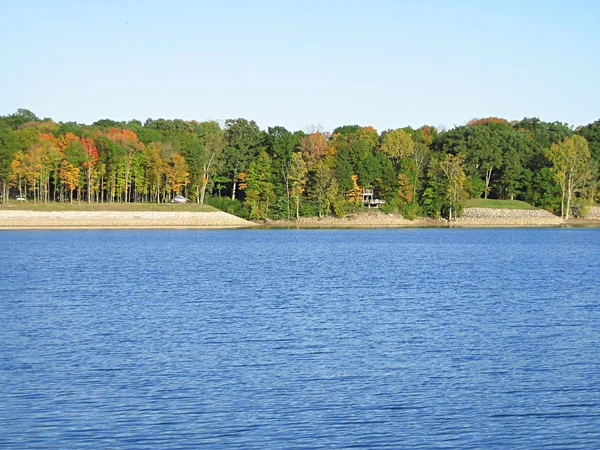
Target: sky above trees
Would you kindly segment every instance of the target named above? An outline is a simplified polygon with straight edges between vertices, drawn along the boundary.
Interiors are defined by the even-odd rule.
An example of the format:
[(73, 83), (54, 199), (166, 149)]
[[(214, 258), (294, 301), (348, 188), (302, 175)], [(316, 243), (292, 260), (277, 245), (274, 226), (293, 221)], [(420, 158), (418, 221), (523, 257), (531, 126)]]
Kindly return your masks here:
[(24, 107), (55, 120), (88, 123), (107, 117), (115, 120), (173, 118), (222, 121), (237, 117), (253, 117), (262, 128), (281, 124), (289, 129), (303, 129), (320, 123), (325, 131), (347, 123), (375, 126), (378, 130), (427, 124), (451, 128), (475, 117), (498, 116), (512, 121), (532, 116), (581, 126), (597, 119), (600, 100), (600, 3), (596, 1), (407, 1), (225, 1), (41, 1), (16, 2), (1, 0), (0, 37), (5, 46), (0, 82), (3, 87), (0, 115)]

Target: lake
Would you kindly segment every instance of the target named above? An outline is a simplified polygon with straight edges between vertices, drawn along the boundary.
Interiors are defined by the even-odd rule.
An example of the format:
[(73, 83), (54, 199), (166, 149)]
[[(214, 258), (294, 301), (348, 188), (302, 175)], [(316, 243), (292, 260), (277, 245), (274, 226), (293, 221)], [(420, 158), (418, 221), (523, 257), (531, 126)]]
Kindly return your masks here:
[(600, 448), (600, 229), (541, 229), (236, 230), (69, 230), (0, 232), (0, 447), (4, 449), (149, 448), (427, 448), (538, 449)]

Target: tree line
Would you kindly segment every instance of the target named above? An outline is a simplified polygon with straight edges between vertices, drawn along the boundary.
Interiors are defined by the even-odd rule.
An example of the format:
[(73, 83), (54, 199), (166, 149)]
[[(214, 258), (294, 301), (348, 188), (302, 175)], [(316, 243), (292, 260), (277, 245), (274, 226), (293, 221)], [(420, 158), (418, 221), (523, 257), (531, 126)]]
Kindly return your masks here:
[(292, 131), (278, 125), (262, 131), (255, 122), (244, 118), (205, 122), (163, 119), (121, 122), (105, 119), (89, 125), (41, 119), (29, 110), (19, 109), (15, 113), (0, 117), (0, 193), (3, 204), (16, 195), (34, 202), (168, 202), (179, 193), (200, 204), (207, 203), (250, 219), (287, 219), (309, 216), (344, 215), (365, 205), (363, 193), (369, 188), (384, 203), (380, 207), (387, 212), (397, 211), (409, 219), (420, 215), (451, 218), (459, 215), (467, 198), (489, 198), (521, 200), (568, 218), (572, 211), (581, 211), (598, 200), (600, 149), (600, 120), (575, 129), (561, 122), (544, 122), (534, 117), (511, 122), (498, 118), (475, 119), (449, 130), (439, 130), (432, 126), (406, 127), (378, 132), (371, 126), (343, 125), (328, 133), (322, 130)]

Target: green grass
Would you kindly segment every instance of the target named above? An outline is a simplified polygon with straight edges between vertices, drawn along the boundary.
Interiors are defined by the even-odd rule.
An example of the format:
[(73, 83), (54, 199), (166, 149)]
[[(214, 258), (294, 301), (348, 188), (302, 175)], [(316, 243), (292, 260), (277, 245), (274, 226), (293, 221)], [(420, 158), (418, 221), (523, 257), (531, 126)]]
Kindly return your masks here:
[(480, 199), (471, 199), (467, 200), (465, 207), (470, 208), (482, 208), (505, 209), (510, 209), (533, 210), (537, 208), (523, 201), (511, 200), (483, 199), (478, 198)]
[(23, 203), (15, 201), (11, 201), (8, 205), (0, 205), (0, 210), (19, 210), (42, 211), (163, 211), (167, 212), (174, 211), (203, 212), (213, 212), (219, 210), (215, 208), (207, 205), (199, 205), (194, 203), (180, 204), (176, 204), (168, 203), (164, 204), (148, 203), (89, 203), (85, 202), (77, 203), (56, 203), (52, 202), (48, 203), (39, 203), (27, 202)]

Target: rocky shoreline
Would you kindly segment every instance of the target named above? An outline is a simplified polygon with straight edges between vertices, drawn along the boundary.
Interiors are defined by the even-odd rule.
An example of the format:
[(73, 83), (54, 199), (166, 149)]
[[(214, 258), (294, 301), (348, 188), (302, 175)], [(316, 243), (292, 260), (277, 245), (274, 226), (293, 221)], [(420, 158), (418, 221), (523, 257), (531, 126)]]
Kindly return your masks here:
[(316, 217), (302, 217), (298, 220), (268, 220), (260, 222), (261, 225), (276, 228), (358, 228), (381, 227), (424, 227), (447, 226), (447, 221), (420, 217), (414, 220), (409, 220), (404, 218), (398, 214), (386, 214), (380, 211), (375, 210), (373, 211), (363, 212), (356, 214), (350, 214), (340, 218), (336, 217), (328, 216), (320, 218)]
[(600, 207), (592, 207), (590, 210), (589, 214), (586, 217), (586, 219), (595, 220), (600, 220)]
[(574, 219), (566, 221), (544, 210), (538, 209), (529, 210), (507, 209), (477, 208), (466, 208), (461, 217), (451, 222), (443, 219), (433, 219), (422, 217), (411, 220), (406, 219), (398, 214), (386, 214), (377, 210), (348, 215), (342, 218), (331, 217), (317, 218), (301, 218), (297, 221), (293, 220), (269, 220), (260, 222), (259, 225), (276, 228), (338, 228), (403, 227), (540, 227), (570, 225), (579, 225), (600, 226), (600, 207), (594, 207), (586, 219)]
[(478, 208), (467, 208), (459, 218), (452, 222), (452, 226), (541, 226), (560, 225), (564, 223), (563, 219), (548, 212), (540, 209), (530, 210), (504, 209)]

